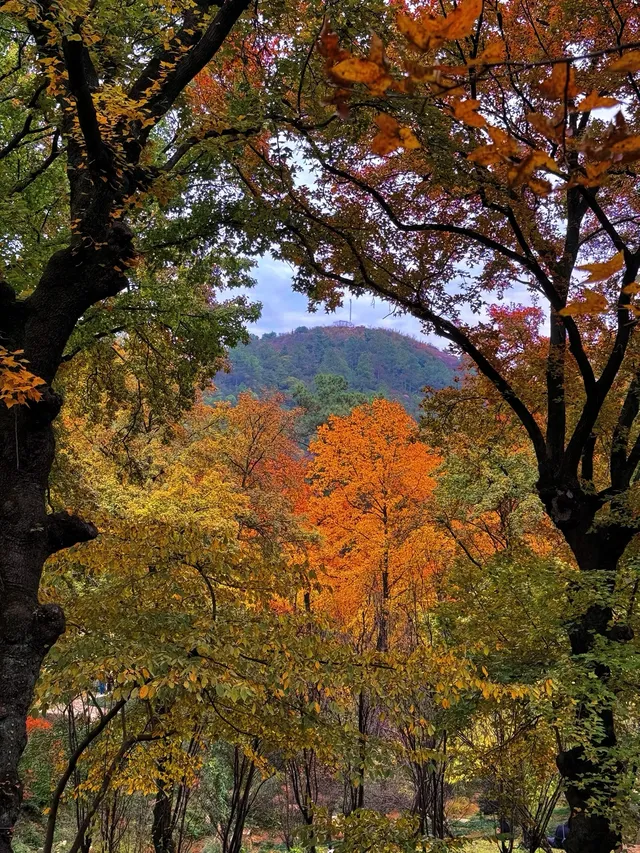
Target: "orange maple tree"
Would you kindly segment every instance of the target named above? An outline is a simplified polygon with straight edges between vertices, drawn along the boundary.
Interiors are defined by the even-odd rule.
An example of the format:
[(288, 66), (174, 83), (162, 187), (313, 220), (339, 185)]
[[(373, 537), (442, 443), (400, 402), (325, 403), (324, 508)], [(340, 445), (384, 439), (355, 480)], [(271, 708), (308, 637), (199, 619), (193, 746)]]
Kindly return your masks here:
[(362, 648), (374, 646), (382, 652), (388, 649), (393, 638), (399, 642), (414, 638), (420, 611), (428, 601), (432, 590), (429, 578), (446, 563), (447, 547), (432, 521), (431, 498), (435, 483), (433, 475), (440, 461), (418, 437), (418, 425), (398, 403), (380, 399), (356, 408), (346, 417), (331, 417), (310, 446), (312, 457), (307, 473), (311, 487), (306, 514), (320, 532), (323, 541), (317, 557), (323, 568), (328, 588), (323, 597), (334, 618), (352, 632), (357, 645)]

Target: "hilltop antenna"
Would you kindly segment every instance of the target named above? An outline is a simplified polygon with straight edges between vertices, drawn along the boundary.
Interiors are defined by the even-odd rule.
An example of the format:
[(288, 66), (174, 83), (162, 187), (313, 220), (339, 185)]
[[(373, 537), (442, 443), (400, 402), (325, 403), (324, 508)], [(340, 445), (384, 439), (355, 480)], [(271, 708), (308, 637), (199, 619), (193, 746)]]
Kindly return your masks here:
[(352, 321), (352, 300), (350, 297), (349, 302), (349, 323), (353, 322)]

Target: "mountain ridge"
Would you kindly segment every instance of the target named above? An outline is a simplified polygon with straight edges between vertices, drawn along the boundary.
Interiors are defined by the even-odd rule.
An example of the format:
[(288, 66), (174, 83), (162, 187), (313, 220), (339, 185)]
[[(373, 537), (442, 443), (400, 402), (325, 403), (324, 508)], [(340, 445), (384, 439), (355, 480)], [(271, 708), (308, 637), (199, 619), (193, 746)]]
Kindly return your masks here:
[(248, 344), (238, 346), (229, 352), (230, 373), (220, 372), (215, 376), (216, 398), (233, 400), (243, 391), (276, 390), (289, 395), (298, 381), (309, 388), (318, 374), (332, 374), (342, 376), (352, 389), (374, 396), (380, 395), (401, 402), (410, 413), (417, 415), (424, 386), (441, 388), (452, 383), (459, 361), (455, 356), (405, 334), (392, 330), (341, 323), (328, 326), (302, 327), (286, 333), (266, 333), (261, 336), (252, 335)]

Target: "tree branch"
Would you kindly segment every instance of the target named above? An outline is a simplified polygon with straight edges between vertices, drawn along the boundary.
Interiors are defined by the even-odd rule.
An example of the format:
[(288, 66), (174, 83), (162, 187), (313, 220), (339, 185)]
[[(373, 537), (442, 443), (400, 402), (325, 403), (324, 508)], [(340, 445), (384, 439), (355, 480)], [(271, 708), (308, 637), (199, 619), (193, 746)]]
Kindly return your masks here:
[[(491, 382), (514, 412), (526, 430), (533, 445), (539, 467), (546, 467), (548, 460), (545, 439), (534, 417), (509, 383), (478, 349), (464, 332), (449, 321), (433, 312), (423, 303), (386, 289), (378, 282), (371, 278), (362, 259), (349, 237), (326, 223), (322, 223), (324, 227), (329, 229), (346, 242), (357, 261), (359, 268), (367, 287), (390, 301), (402, 306), (415, 316), (432, 325), (437, 334), (453, 342), (474, 361), (481, 373)], [(348, 287), (354, 287), (354, 281), (324, 268), (316, 260), (312, 250), (302, 234), (297, 230), (310, 263), (320, 274)]]
[(143, 733), (125, 740), (122, 744), (118, 752), (104, 773), (102, 784), (91, 805), (86, 814), (84, 819), (79, 827), (75, 838), (70, 848), (69, 853), (78, 853), (84, 836), (91, 823), (96, 812), (107, 793), (113, 776), (120, 766), (129, 750), (139, 743), (159, 740), (161, 736)]
[(21, 181), (17, 183), (9, 190), (8, 195), (9, 196), (22, 192), (49, 168), (49, 167), (58, 157), (63, 151), (57, 147), (60, 138), (60, 134), (57, 130), (54, 134), (49, 155), (45, 159), (37, 168), (32, 171)]
[(69, 81), (69, 89), (76, 102), (78, 120), (86, 146), (90, 169), (113, 176), (114, 172), (111, 152), (103, 141), (87, 73), (87, 65), (90, 61), (86, 47), (81, 40), (71, 40), (66, 37), (63, 41), (63, 53)]
[[(199, 40), (177, 62), (174, 68), (166, 73), (158, 90), (149, 99), (144, 108), (145, 115), (158, 121), (169, 110), (178, 96), (215, 55), (244, 11), (248, 8), (251, 0), (225, 0), (215, 17)], [(161, 79), (163, 63), (175, 61), (175, 51), (170, 51), (168, 55), (164, 53), (153, 58), (130, 91), (130, 97), (135, 101), (139, 100)], [(149, 134), (151, 127), (147, 126), (141, 134), (143, 137)]]
[(594, 427), (605, 400), (617, 376), (628, 346), (634, 327), (630, 314), (625, 306), (628, 296), (623, 292), (625, 287), (634, 282), (640, 268), (640, 254), (632, 254), (625, 250), (626, 267), (622, 280), (618, 302), (617, 321), (617, 331), (613, 346), (605, 367), (596, 383), (595, 394), (586, 402), (566, 450), (562, 464), (562, 475), (569, 478), (575, 475), (586, 442)]
[(47, 515), (47, 536), (50, 554), (52, 554), (80, 543), (94, 540), (99, 534), (98, 530), (95, 525), (65, 511), (61, 511)]
[(51, 853), (53, 845), (58, 811), (61, 799), (67, 784), (84, 752), (101, 733), (125, 705), (127, 700), (122, 699), (115, 703), (108, 713), (103, 715), (100, 720), (87, 734), (70, 757), (64, 772), (60, 778), (51, 798), (50, 807), (42, 853)]

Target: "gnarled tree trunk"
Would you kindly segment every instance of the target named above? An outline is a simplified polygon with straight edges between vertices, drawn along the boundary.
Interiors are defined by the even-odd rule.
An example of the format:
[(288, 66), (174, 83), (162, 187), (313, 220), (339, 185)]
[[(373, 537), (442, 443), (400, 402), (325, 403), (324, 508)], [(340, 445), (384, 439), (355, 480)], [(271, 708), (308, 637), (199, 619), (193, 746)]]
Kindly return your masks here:
[[(30, 371), (42, 379), (40, 402), (8, 408), (0, 402), (0, 853), (9, 853), (13, 828), (18, 815), (22, 794), (17, 767), (26, 742), (26, 718), (43, 657), (64, 630), (64, 615), (58, 606), (39, 604), (38, 593), (44, 562), (53, 552), (96, 537), (96, 527), (66, 513), (47, 513), (46, 500), (48, 480), (54, 456), (53, 422), (63, 402), (51, 388), (73, 329), (90, 307), (121, 292), (127, 285), (127, 268), (134, 255), (131, 232), (122, 220), (126, 200), (149, 188), (159, 171), (140, 167), (140, 159), (154, 126), (166, 115), (178, 97), (217, 52), (248, 5), (248, 0), (203, 1), (185, 16), (183, 29), (169, 48), (161, 44), (131, 84), (129, 94), (132, 101), (143, 103), (145, 120), (124, 114), (107, 135), (100, 126), (94, 96), (102, 82), (94, 63), (100, 45), (90, 51), (83, 41), (81, 12), (73, 23), (74, 32), (52, 42), (50, 32), (59, 32), (59, 6), (49, 2), (37, 3), (25, 18), (16, 10), (20, 31), (27, 28), (39, 59), (54, 63), (60, 70), (60, 84), (54, 95), (58, 115), (48, 108), (46, 126), (55, 125), (53, 153), (59, 137), (64, 144), (69, 194), (69, 223), (74, 231), (67, 247), (52, 254), (28, 295), (19, 299), (10, 284), (0, 280), (0, 345), (8, 351), (23, 350)], [(198, 141), (188, 140), (164, 165), (168, 169)], [(19, 133), (4, 149), (6, 154), (24, 136)], [(42, 86), (27, 105), (35, 109)], [(34, 178), (48, 167), (51, 156), (34, 173)], [(168, 76), (163, 68), (169, 64), (173, 71)]]
[(52, 422), (60, 407), (60, 400), (47, 389), (41, 402), (29, 406), (0, 407), (0, 836), (0, 853), (10, 851), (12, 830), (20, 809), (22, 789), (17, 770), (19, 761), (26, 742), (26, 718), (43, 658), (64, 630), (64, 618), (61, 608), (52, 604), (41, 605), (38, 600), (38, 589), (44, 563), (50, 554), (68, 544), (93, 538), (97, 532), (93, 526), (65, 513), (47, 514), (45, 500), (48, 477), (54, 454)]

